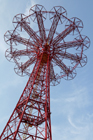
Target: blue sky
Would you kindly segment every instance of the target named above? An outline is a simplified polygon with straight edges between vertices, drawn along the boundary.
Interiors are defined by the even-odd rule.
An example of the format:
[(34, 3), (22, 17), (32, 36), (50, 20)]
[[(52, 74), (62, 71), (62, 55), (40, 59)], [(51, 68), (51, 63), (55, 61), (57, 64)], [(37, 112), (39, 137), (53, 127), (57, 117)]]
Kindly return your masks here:
[(17, 14), (20, 13), (28, 14), (29, 8), (35, 4), (40, 4), (44, 6), (48, 11), (52, 9), (53, 6), (63, 6), (67, 11), (67, 17), (69, 18), (73, 17), (77, 17), (81, 19), (83, 21), (84, 27), (81, 34), (86, 35), (90, 38), (91, 42), (90, 48), (86, 51), (85, 52), (88, 58), (88, 62), (86, 66), (85, 67), (76, 69), (77, 73), (77, 75), (74, 80), (70, 81), (65, 81), (63, 78), (58, 86), (52, 87), (51, 88), (51, 110), (52, 130), (52, 134), (53, 140), (87, 140), (92, 140), (93, 138), (93, 78), (93, 73), (92, 75), (93, 67), (93, 13), (93, 1), (91, 0), (46, 0), (48, 1), (42, 0), (0, 0), (0, 133), (1, 133), (9, 118), (22, 92), (25, 86), (28, 79), (28, 76), (27, 76), (23, 78), (16, 75), (13, 69), (14, 69), (15, 64), (8, 62), (5, 57), (5, 50), (10, 47), (4, 42), (4, 33), (8, 30), (14, 30), (12, 22), (13, 17)]

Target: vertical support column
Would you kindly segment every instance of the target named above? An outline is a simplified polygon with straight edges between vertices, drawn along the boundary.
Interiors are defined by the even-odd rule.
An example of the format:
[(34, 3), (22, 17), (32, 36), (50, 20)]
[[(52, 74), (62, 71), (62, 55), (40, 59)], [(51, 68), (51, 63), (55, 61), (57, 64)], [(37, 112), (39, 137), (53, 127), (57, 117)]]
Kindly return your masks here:
[(30, 139), (37, 140), (52, 140), (51, 131), (50, 111), (50, 65), (49, 54), (47, 53), (43, 53), (38, 59), (36, 63), (32, 73), (22, 94), (11, 116), (3, 132), (0, 137), (0, 140), (10, 140), (8, 139), (16, 140), (16, 139), (20, 140), (24, 140), (24, 138), (28, 140)]
[(42, 57), (41, 55), (41, 59), (38, 59), (34, 67), (33, 71), (30, 76), (25, 88), (24, 89), (24, 90), (14, 110), (10, 118), (9, 119), (9, 120), (6, 125), (0, 137), (0, 140), (4, 140), (8, 139), (6, 140), (10, 139), (15, 140), (16, 138), (21, 139), (21, 135), (19, 133), (19, 128), (20, 124), (22, 121), (23, 117), (26, 107), (27, 104), (30, 96), (32, 93), (33, 86), (38, 72), (40, 65)]
[(49, 118), (48, 116), (49, 121), (48, 119), (49, 127), (49, 134), (50, 140), (52, 140), (52, 136), (51, 127), (51, 118), (50, 105), (50, 59), (48, 64), (49, 64), (48, 68), (49, 67), (48, 80), (48, 88), (49, 86), (48, 91), (48, 102), (49, 110), (48, 114)]
[(50, 58), (48, 53), (47, 65), (46, 72), (46, 102), (45, 115), (46, 119), (45, 128), (46, 132), (45, 133), (45, 140), (49, 140), (47, 139), (52, 140), (51, 126), (51, 118), (50, 113), (51, 115), (50, 110)]

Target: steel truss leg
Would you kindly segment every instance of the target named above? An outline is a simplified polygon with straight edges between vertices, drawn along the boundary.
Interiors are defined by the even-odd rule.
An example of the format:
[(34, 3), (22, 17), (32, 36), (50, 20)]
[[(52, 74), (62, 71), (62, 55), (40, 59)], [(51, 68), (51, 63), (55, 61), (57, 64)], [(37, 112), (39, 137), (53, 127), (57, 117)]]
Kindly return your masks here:
[(51, 129), (50, 109), (50, 66), (49, 55), (47, 61), (48, 62), (44, 63), (42, 61), (42, 55), (41, 58), (37, 59), (37, 61), (32, 72), (25, 88), (14, 110), (9, 120), (0, 137), (0, 140), (40, 140), (40, 139), (45, 140), (52, 140)]

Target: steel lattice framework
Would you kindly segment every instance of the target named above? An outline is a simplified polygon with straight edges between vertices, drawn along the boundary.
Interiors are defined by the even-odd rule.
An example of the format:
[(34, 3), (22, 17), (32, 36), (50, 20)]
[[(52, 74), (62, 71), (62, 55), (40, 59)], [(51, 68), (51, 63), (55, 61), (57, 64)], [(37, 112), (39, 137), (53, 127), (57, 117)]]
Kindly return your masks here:
[[(88, 49), (90, 45), (90, 41), (88, 37), (80, 34), (83, 27), (83, 24), (81, 20), (75, 17), (71, 18), (72, 19), (67, 18), (67, 12), (63, 7), (59, 6), (53, 7), (50, 11), (46, 11), (42, 5), (34, 5), (30, 10), (30, 12), (28, 16), (21, 14), (16, 15), (13, 19), (14, 29), (13, 31), (9, 30), (6, 32), (4, 36), (6, 43), (10, 45), (10, 48), (6, 50), (5, 57), (10, 61), (14, 61), (16, 64), (14, 68), (15, 72), (20, 76), (29, 75), (29, 79), (17, 104), (13, 112), (2, 133), (0, 137), (0, 140), (40, 140), (38, 139), (47, 140), (52, 140), (51, 127), (51, 123), (50, 114), (51, 116), (50, 107), (50, 83), (55, 86), (60, 83), (60, 79), (63, 78), (68, 80), (73, 79), (76, 75), (76, 70), (75, 72), (76, 67), (80, 67), (84, 66), (87, 62), (87, 57), (82, 53), (87, 49)], [(46, 18), (49, 14), (49, 20), (50, 22), (46, 24)], [(45, 26), (46, 25), (49, 27), (49, 23), (51, 23), (50, 29), (46, 29)], [(34, 31), (31, 27), (33, 26), (38, 31)], [(32, 24), (36, 22), (37, 27)], [(58, 29), (58, 24), (60, 26)], [(69, 39), (72, 40), (73, 41), (69, 41)], [(33, 70), (31, 69), (33, 65)], [(71, 36), (72, 33), (72, 38)], [(77, 38), (76, 36), (77, 33)]]

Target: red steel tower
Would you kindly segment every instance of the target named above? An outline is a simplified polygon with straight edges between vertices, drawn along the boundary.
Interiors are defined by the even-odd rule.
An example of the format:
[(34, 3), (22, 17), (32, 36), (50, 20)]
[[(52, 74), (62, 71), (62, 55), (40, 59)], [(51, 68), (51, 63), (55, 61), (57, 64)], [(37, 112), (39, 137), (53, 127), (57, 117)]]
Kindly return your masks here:
[[(81, 20), (75, 17), (68, 19), (66, 10), (60, 6), (53, 7), (50, 11), (46, 11), (42, 5), (34, 5), (30, 10), (30, 12), (28, 16), (21, 14), (16, 15), (13, 19), (14, 29), (13, 31), (9, 30), (4, 35), (6, 43), (10, 45), (10, 48), (6, 50), (5, 55), (8, 61), (14, 61), (16, 64), (14, 68), (15, 72), (20, 76), (29, 75), (29, 79), (16, 106), (3, 131), (0, 137), (0, 140), (52, 140), (51, 126), (50, 97), (50, 84), (55, 86), (60, 83), (60, 79), (63, 78), (68, 80), (73, 79), (76, 75), (75, 68), (84, 66), (87, 62), (87, 57), (83, 54), (84, 50), (88, 49), (90, 45), (90, 41), (88, 37), (80, 34), (81, 29), (83, 28), (83, 24)], [(51, 24), (50, 29), (46, 29), (44, 25), (49, 26), (49, 23), (46, 24), (46, 15), (49, 15), (49, 19), (51, 20)], [(33, 27), (38, 31), (34, 31), (31, 27), (33, 26), (33, 22), (36, 22), (38, 26)], [(60, 26), (58, 29), (58, 24)], [(31, 69), (33, 65), (33, 70)], [(77, 37), (74, 36), (77, 34)]]

